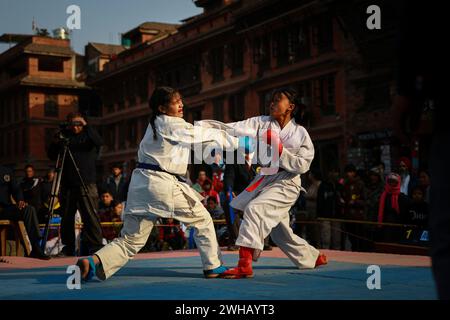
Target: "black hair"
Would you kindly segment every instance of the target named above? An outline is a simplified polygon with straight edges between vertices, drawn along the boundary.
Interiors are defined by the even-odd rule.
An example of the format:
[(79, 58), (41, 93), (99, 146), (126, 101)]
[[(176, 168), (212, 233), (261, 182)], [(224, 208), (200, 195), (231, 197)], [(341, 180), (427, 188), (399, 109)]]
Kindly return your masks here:
[(25, 170), (29, 168), (30, 168), (34, 170), (34, 166), (31, 164), (27, 164), (24, 168)]
[(120, 204), (121, 204), (121, 202), (117, 200), (112, 200), (110, 206), (112, 208), (114, 208)]
[(216, 204), (218, 203), (216, 197), (212, 196), (209, 196), (207, 199), (207, 201), (211, 200), (212, 201)]
[(118, 163), (114, 163), (111, 165), (111, 169), (118, 168), (121, 170), (123, 170), (122, 164)]
[(180, 94), (177, 90), (170, 87), (164, 86), (160, 86), (155, 89), (152, 94), (148, 102), (149, 106), (152, 111), (152, 115), (150, 121), (153, 131), (153, 137), (155, 141), (157, 138), (156, 134), (155, 121), (157, 116), (163, 114), (159, 109), (160, 106), (166, 106), (170, 103), (172, 98), (177, 94)]
[(289, 88), (283, 88), (275, 89), (272, 93), (272, 97), (271, 99), (272, 101), (277, 98), (281, 96), (281, 94), (285, 95), (288, 99), (290, 103), (294, 105), (294, 110), (293, 108), (292, 116), (297, 124), (303, 124), (304, 117), (304, 113), (306, 109), (306, 105), (301, 101), (301, 98), (294, 89), (287, 87)]
[(79, 112), (70, 112), (68, 115), (67, 113), (66, 120), (69, 122), (73, 120), (75, 118), (79, 117), (83, 117), (83, 115)]
[(111, 191), (105, 189), (101, 191), (100, 194), (100, 195), (107, 194), (111, 195), (112, 198), (113, 196), (113, 195)]

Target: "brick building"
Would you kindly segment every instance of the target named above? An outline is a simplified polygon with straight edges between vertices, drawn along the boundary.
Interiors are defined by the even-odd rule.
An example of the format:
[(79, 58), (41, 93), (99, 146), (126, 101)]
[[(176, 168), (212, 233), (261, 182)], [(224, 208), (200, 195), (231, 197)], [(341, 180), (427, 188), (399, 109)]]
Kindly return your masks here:
[(122, 162), (127, 167), (133, 167), (136, 160), (136, 150), (148, 124), (149, 110), (147, 104), (149, 93), (158, 85), (169, 85), (181, 90), (185, 103), (185, 117), (187, 121), (210, 118), (228, 122), (266, 113), (270, 92), (277, 87), (288, 86), (296, 88), (309, 108), (305, 125), (311, 134), (317, 150), (314, 167), (324, 171), (333, 166), (343, 167), (346, 162), (351, 161), (361, 168), (368, 168), (379, 161), (385, 162), (388, 170), (400, 152), (392, 142), (390, 105), (395, 86), (394, 76), (395, 10), (387, 1), (379, 1), (383, 9), (383, 30), (368, 31), (365, 23), (368, 1), (281, 1), (267, 0), (253, 1), (201, 0), (193, 2), (205, 10), (202, 14), (183, 20), (181, 25), (173, 25), (169, 28), (163, 24), (146, 23), (125, 34), (125, 38), (131, 46), (120, 53), (88, 81), (103, 99), (103, 133), (106, 144), (102, 157), (106, 169), (112, 162)]
[(78, 68), (76, 63), (82, 59), (70, 48), (70, 41), (66, 39), (61, 39), (35, 35), (19, 35), (5, 34), (0, 37), (0, 41), (4, 42), (17, 43), (0, 55), (0, 163), (14, 168), (22, 174), (23, 167), (28, 163), (35, 165), (38, 174), (42, 174), (53, 164), (47, 159), (46, 148), (59, 124), (63, 121), (68, 113), (78, 109), (80, 104), (86, 105), (83, 101), (89, 101), (89, 92), (83, 83), (76, 79)]

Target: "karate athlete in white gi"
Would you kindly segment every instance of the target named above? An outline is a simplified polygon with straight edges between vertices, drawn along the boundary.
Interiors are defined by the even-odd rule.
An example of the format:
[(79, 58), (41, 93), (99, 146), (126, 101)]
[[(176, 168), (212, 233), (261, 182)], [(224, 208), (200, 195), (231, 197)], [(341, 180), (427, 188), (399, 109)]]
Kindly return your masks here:
[(296, 122), (301, 122), (304, 107), (293, 90), (281, 90), (274, 91), (270, 108), (270, 116), (253, 117), (243, 121), (226, 124), (212, 120), (199, 121), (203, 127), (220, 128), (229, 132), (230, 127), (235, 131), (230, 133), (236, 136), (247, 135), (259, 140), (263, 146), (271, 145), (272, 152), (276, 152), (277, 165), (260, 169), (262, 174), (256, 176), (249, 186), (229, 204), (234, 208), (244, 212), (244, 218), (240, 226), (239, 235), (236, 241), (236, 245), (240, 246), (238, 267), (223, 272), (222, 278), (246, 278), (253, 277), (252, 262), (257, 260), (264, 245), (264, 240), (269, 234), (275, 243), (290, 259), (299, 268), (313, 268), (327, 263), (326, 257), (303, 239), (293, 233), (289, 225), (289, 211), (296, 201), (301, 191), (301, 183), (300, 174), (307, 172), (314, 157), (314, 146), (305, 128)]
[(186, 175), (192, 145), (209, 143), (221, 148), (233, 150), (239, 148), (239, 139), (229, 135), (224, 131), (217, 129), (205, 129), (186, 122), (183, 118), (183, 104), (179, 93), (174, 89), (167, 87), (157, 87), (153, 93), (149, 103), (153, 116), (138, 150), (138, 164), (132, 175), (124, 215), (124, 223), (120, 237), (116, 239), (98, 251), (92, 256), (79, 259), (77, 265), (81, 268), (82, 280), (89, 280), (95, 275), (102, 280), (109, 278), (137, 254), (145, 244), (158, 217), (174, 218), (195, 229), (194, 237), (201, 256), (205, 278), (216, 278), (227, 269), (222, 266), (220, 252), (212, 219), (210, 215), (201, 202), (203, 197), (182, 180), (181, 176)]

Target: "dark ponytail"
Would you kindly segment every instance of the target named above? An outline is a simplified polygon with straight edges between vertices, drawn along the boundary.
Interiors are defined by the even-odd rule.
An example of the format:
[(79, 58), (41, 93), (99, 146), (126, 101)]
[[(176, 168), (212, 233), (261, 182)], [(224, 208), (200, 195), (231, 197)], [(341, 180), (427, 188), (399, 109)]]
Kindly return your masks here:
[(179, 94), (178, 91), (170, 87), (165, 86), (161, 86), (156, 88), (153, 92), (148, 102), (149, 106), (152, 111), (152, 114), (150, 119), (150, 123), (152, 127), (154, 140), (158, 139), (157, 138), (155, 124), (156, 117), (163, 114), (159, 109), (160, 106), (166, 106), (170, 103), (172, 98), (177, 94)]
[(272, 94), (272, 100), (273, 100), (282, 94), (283, 94), (288, 98), (290, 103), (294, 105), (294, 108), (292, 112), (292, 116), (297, 124), (302, 125), (304, 120), (304, 115), (306, 110), (306, 106), (301, 100), (301, 98), (294, 89), (290, 88), (279, 88), (281, 89), (276, 89)]

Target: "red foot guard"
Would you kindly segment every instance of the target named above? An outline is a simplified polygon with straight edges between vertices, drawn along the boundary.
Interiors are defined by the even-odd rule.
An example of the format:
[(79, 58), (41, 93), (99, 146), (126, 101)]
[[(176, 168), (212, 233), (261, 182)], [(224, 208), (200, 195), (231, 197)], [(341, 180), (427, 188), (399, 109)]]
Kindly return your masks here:
[(245, 247), (240, 247), (239, 254), (239, 258), (238, 267), (230, 269), (221, 274), (222, 278), (230, 279), (251, 278), (253, 277), (252, 262), (253, 255), (254, 249)]
[(324, 253), (319, 253), (319, 255), (317, 259), (315, 264), (315, 268), (319, 267), (321, 265), (326, 265), (328, 263), (327, 258)]

